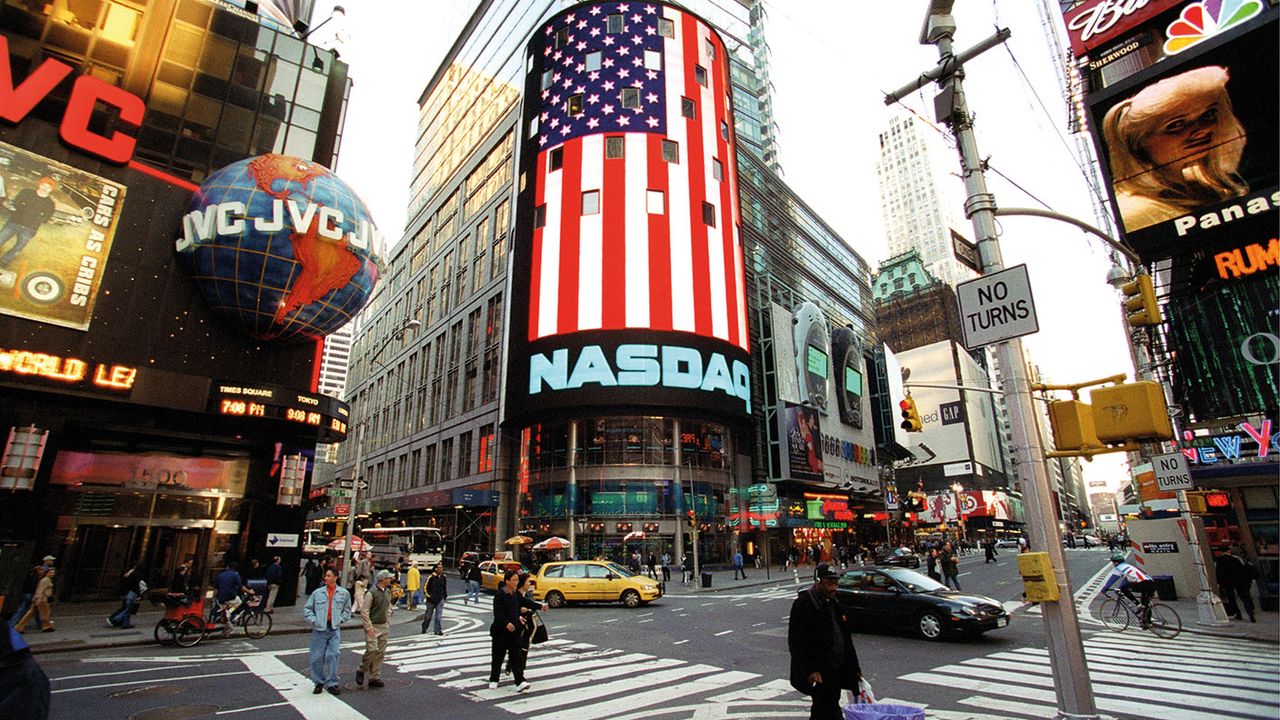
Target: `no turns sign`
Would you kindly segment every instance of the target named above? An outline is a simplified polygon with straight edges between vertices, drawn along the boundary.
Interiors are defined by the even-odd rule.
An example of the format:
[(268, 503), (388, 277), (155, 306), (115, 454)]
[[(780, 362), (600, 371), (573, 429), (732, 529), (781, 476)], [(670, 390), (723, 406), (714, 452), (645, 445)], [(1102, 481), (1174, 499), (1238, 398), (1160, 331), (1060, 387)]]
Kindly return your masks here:
[(957, 285), (956, 289), (965, 347), (969, 350), (1037, 332), (1039, 328), (1025, 263)]

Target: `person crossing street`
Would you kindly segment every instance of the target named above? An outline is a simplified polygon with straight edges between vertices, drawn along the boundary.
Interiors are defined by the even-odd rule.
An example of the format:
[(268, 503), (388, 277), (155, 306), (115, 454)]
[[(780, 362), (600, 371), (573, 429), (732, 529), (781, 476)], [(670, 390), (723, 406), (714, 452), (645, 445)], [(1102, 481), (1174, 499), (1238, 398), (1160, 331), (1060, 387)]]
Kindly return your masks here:
[(815, 585), (800, 591), (791, 608), (788, 628), (788, 646), (790, 654), (790, 685), (812, 699), (810, 720), (841, 720), (842, 714), (839, 701), (841, 689), (858, 690), (862, 672), (852, 638), (852, 631), (848, 616), (835, 598), (839, 574), (825, 562), (817, 565)]
[(423, 617), (420, 634), (425, 634), (428, 630), (428, 625), (434, 623), (434, 635), (443, 635), (442, 626), (442, 619), (443, 607), (447, 594), (447, 583), (442, 564), (436, 563), (426, 583), (426, 609)]
[(327, 689), (333, 696), (341, 693), (338, 676), (340, 652), (340, 625), (351, 618), (352, 611), (350, 595), (346, 589), (338, 586), (337, 570), (328, 567), (323, 575), (323, 585), (310, 595), (304, 607), (304, 617), (312, 629), (309, 647), (309, 667), (315, 695)]
[(367, 675), (369, 688), (382, 688), (384, 684), (380, 677), (381, 668), (386, 649), (389, 632), (389, 621), (393, 611), (391, 594), (389, 590), (394, 573), (384, 568), (376, 573), (374, 585), (365, 591), (365, 596), (360, 608), (360, 617), (366, 637), (366, 645), (360, 666), (356, 673), (356, 686), (363, 686)]

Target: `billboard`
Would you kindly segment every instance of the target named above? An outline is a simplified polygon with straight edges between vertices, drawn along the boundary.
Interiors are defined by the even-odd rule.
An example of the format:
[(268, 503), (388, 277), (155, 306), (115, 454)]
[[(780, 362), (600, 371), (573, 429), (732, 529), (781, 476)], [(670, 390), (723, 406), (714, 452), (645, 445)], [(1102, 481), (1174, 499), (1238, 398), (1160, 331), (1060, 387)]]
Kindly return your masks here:
[[(911, 387), (910, 392), (920, 415), (923, 432), (909, 434), (910, 440), (905, 446), (911, 448), (916, 458), (915, 467), (965, 462), (971, 460), (966, 431), (967, 424), (963, 414), (957, 414), (955, 409), (964, 405), (959, 390), (924, 387)], [(955, 355), (956, 347), (951, 341), (946, 340), (899, 353), (897, 357), (902, 366), (910, 369), (909, 385), (912, 379), (926, 383), (949, 384), (956, 383)]]
[(1280, 216), (1280, 187), (1277, 180), (1277, 118), (1280, 108), (1274, 88), (1280, 85), (1277, 63), (1258, 60), (1277, 57), (1276, 9), (1272, 9), (1233, 32), (1185, 48), (1174, 58), (1157, 64), (1091, 96), (1089, 111), (1115, 206), (1128, 242), (1147, 261), (1226, 242), (1266, 242), (1273, 236)]
[(782, 455), (782, 479), (820, 482), (824, 481), (824, 469), (821, 428), (818, 411), (811, 407), (790, 404), (785, 402), (779, 402), (778, 417), (778, 432), (780, 451)]
[(725, 44), (707, 23), (672, 6), (656, 5), (647, 12), (631, 12), (625, 3), (578, 4), (550, 18), (529, 42), (519, 152), (520, 181), (516, 203), (504, 420), (542, 418), (548, 413), (643, 407), (745, 422), (751, 412), (748, 333), (728, 60)]
[(88, 330), (123, 206), (125, 186), (0, 141), (0, 313), (80, 330)]

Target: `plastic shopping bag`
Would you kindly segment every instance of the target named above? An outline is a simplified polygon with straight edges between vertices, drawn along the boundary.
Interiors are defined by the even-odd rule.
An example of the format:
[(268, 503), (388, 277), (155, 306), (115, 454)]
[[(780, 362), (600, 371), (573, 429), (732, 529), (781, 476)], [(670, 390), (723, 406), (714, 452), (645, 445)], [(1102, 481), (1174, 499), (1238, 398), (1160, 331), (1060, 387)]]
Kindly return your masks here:
[(847, 705), (871, 704), (876, 702), (875, 697), (870, 684), (864, 677), (859, 679), (859, 686), (856, 691), (851, 689), (846, 690), (847, 696)]

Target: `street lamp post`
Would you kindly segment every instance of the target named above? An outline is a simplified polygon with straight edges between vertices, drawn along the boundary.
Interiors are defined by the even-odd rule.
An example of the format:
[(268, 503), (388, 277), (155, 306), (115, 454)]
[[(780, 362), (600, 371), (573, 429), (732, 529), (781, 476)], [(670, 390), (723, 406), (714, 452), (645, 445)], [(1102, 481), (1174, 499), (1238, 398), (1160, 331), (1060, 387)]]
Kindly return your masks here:
[(961, 483), (955, 481), (951, 486), (954, 496), (957, 520), (960, 530), (960, 539), (967, 539), (967, 530), (964, 519), (962, 493), (964, 489)]
[[(361, 481), (361, 467), (363, 460), (364, 440), (368, 421), (367, 417), (362, 419), (357, 437), (356, 459), (353, 471), (352, 492), (349, 503), (346, 525), (346, 539), (343, 550), (342, 573), (341, 582), (343, 586), (348, 586), (351, 576), (352, 545), (354, 533), (354, 522)], [(381, 352), (394, 340), (402, 340), (408, 330), (415, 330), (422, 325), (417, 319), (409, 319), (392, 333), (370, 356), (370, 360), (388, 370), (389, 374), (395, 372), (377, 359)], [(402, 379), (396, 374), (397, 384)]]

